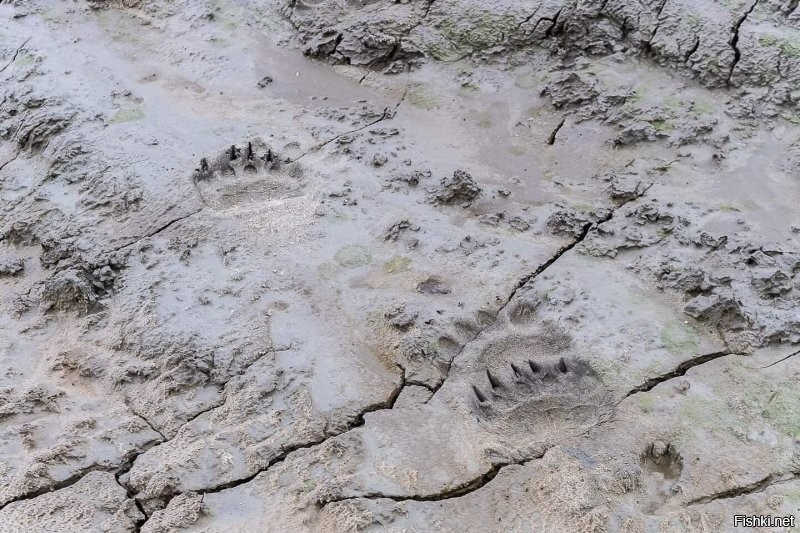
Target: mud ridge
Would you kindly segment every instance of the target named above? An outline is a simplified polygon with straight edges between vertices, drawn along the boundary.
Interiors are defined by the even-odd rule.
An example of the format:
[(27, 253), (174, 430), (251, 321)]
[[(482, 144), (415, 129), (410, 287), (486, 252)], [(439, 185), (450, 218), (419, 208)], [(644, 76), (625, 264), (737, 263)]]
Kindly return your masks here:
[(647, 392), (651, 390), (660, 384), (675, 378), (685, 375), (690, 369), (714, 360), (731, 355), (742, 355), (726, 351), (720, 351), (698, 356), (682, 362), (671, 371), (649, 379), (643, 383), (632, 389), (623, 397), (626, 398), (638, 393)]

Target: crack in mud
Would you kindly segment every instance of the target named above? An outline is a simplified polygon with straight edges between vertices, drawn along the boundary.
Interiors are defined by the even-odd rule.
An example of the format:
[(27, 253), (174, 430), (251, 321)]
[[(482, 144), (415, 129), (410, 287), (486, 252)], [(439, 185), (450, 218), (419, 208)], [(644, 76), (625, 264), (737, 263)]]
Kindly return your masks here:
[[(441, 63), (456, 63), (468, 58), (470, 58), (476, 54), (500, 45), (511, 45), (511, 38), (503, 33), (501, 33), (501, 38), (489, 44), (478, 47), (452, 59), (444, 59), (438, 61)], [(549, 38), (553, 35), (553, 31), (557, 24), (563, 9), (560, 9), (552, 18), (548, 17), (542, 17), (538, 19), (531, 30), (531, 36), (538, 28), (539, 24), (543, 21), (547, 21), (551, 23), (544, 35), (542, 40)], [(517, 25), (516, 30), (518, 30), (524, 25), (532, 20), (534, 16), (539, 12), (538, 8), (533, 13), (524, 19)]]
[(323, 444), (330, 439), (343, 435), (365, 424), (365, 420), (364, 416), (369, 413), (392, 409), (400, 393), (406, 384), (402, 382), (391, 393), (387, 399), (367, 408), (354, 417), (353, 422), (347, 426), (347, 428), (339, 432), (327, 434), (322, 438), (287, 447), (281, 454), (269, 461), (267, 465), (259, 469), (251, 475), (214, 486), (209, 488), (191, 491), (200, 494), (206, 494), (219, 492), (228, 489), (233, 488), (251, 481), (260, 474), (265, 472), (277, 464), (281, 463), (290, 455), (299, 450), (312, 448)]
[(194, 211), (171, 220), (155, 230), (142, 236), (136, 238), (132, 241), (123, 245), (113, 248), (105, 253), (111, 253), (119, 251), (132, 246), (143, 240), (154, 236), (166, 230), (175, 224), (197, 214), (203, 210), (202, 206), (201, 208)]
[(0, 171), (1, 171), (9, 164), (15, 161), (20, 155), (21, 154), (21, 150), (17, 149), (14, 153), (10, 159), (0, 164)]
[(423, 21), (427, 18), (433, 5), (436, 1), (437, 0), (429, 0), (422, 18), (422, 22)]
[(560, 259), (563, 255), (571, 250), (585, 239), (592, 227), (598, 227), (602, 224), (611, 220), (617, 210), (645, 195), (652, 186), (652, 182), (638, 194), (622, 203), (610, 209), (606, 215), (595, 222), (586, 222), (578, 236), (557, 250), (553, 256), (537, 267), (534, 271), (519, 279), (517, 283), (503, 303), (494, 314), (495, 319), (487, 323), (484, 327), (480, 328), (472, 338), (462, 345), (458, 352), (449, 360), (444, 378), (435, 386), (434, 394), (425, 403), (430, 402), (436, 395), (449, 377), (452, 365), (468, 346), (474, 342), (492, 325), (500, 314), (509, 304), (513, 299), (518, 291), (529, 282), (537, 277)]
[(558, 22), (560, 16), (564, 8), (558, 10), (552, 18), (548, 17), (542, 17), (538, 20), (534, 26), (533, 31), (535, 32), (539, 25), (542, 21), (546, 21), (551, 22), (550, 26), (545, 31), (544, 39), (545, 39), (551, 36), (553, 30), (556, 26)]
[(700, 38), (701, 37), (697, 36), (693, 45), (692, 48), (689, 49), (684, 56), (684, 63), (687, 63), (692, 56), (696, 53), (699, 48), (700, 42)]
[(537, 454), (519, 461), (515, 461), (498, 463), (482, 475), (453, 487), (429, 495), (412, 495), (404, 496), (385, 494), (377, 492), (330, 500), (323, 503), (322, 508), (329, 504), (362, 499), (389, 499), (399, 502), (410, 501), (427, 502), (447, 500), (461, 497), (480, 490), (492, 481), (505, 468), (512, 466), (523, 466), (535, 460), (541, 459), (554, 445), (549, 445)]
[[(516, 461), (501, 462), (493, 465), (489, 470), (473, 479), (453, 487), (428, 495), (409, 495), (405, 496), (391, 495), (376, 492), (330, 500), (323, 503), (323, 509), (327, 504), (363, 499), (390, 499), (398, 502), (411, 501), (427, 502), (434, 501), (439, 501), (458, 498), (480, 490), (493, 481), (502, 470), (511, 466), (523, 466), (535, 460), (543, 458), (549, 450), (560, 444), (554, 443), (548, 445), (544, 445), (538, 453)], [(577, 436), (584, 437), (597, 428), (611, 421), (611, 417), (600, 420)]]
[(220, 401), (214, 403), (206, 408), (201, 410), (189, 418), (176, 429), (175, 436), (165, 440), (163, 444), (175, 438), (181, 429), (197, 419), (204, 414), (215, 410), (225, 405), (228, 399), (226, 388), (229, 383), (237, 377), (245, 375), (252, 366), (268, 355), (290, 350), (293, 346), (290, 344), (289, 346), (280, 348), (271, 349), (258, 356), (251, 362), (247, 364), (239, 371), (235, 373), (223, 382), (217, 385), (221, 388), (221, 397)]
[(540, 6), (536, 8), (533, 13), (524, 19), (517, 25), (516, 30), (519, 30), (523, 25), (527, 23), (538, 13), (541, 6)]
[(800, 350), (798, 350), (774, 362), (764, 366), (758, 368), (762, 369), (769, 368), (800, 354)]
[(734, 59), (731, 65), (726, 82), (729, 86), (735, 68), (741, 58), (741, 52), (738, 47), (739, 33), (741, 27), (758, 4), (759, 0), (754, 0), (754, 1), (747, 11), (739, 18), (733, 28), (733, 34), (729, 42), (729, 44), (733, 50), (734, 54)]
[(393, 118), (398, 108), (402, 104), (406, 97), (408, 89), (406, 88), (398, 102), (393, 106), (386, 106), (383, 111), (382, 115), (377, 119), (369, 123), (355, 129), (338, 134), (331, 138), (310, 148), (310, 149), (293, 159), (287, 160), (287, 163), (293, 163), (310, 154), (318, 151), (329, 144), (344, 136), (356, 133), (381, 122), (387, 119)]
[(726, 351), (712, 352), (714, 353), (705, 354), (686, 360), (677, 365), (673, 370), (647, 380), (643, 383), (633, 388), (625, 395), (623, 399), (642, 392), (648, 392), (660, 384), (678, 377), (684, 376), (689, 370), (695, 367), (717, 359), (731, 355), (743, 355), (732, 352)]
[(151, 441), (138, 449), (132, 450), (124, 456), (118, 465), (103, 465), (95, 464), (79, 469), (73, 474), (65, 479), (16, 497), (8, 501), (0, 506), (0, 511), (7, 506), (17, 502), (31, 500), (48, 493), (67, 488), (77, 483), (87, 475), (93, 472), (104, 472), (113, 473), (117, 479), (129, 470), (138, 456), (160, 443), (158, 441)]
[(431, 392), (435, 392), (434, 387), (424, 382), (413, 380), (406, 380), (406, 385), (412, 386), (416, 386), (424, 388), (430, 391)]
[(18, 502), (30, 500), (51, 492), (69, 487), (80, 481), (84, 477), (90, 473), (95, 471), (106, 472), (113, 472), (114, 470), (96, 465), (80, 469), (75, 473), (67, 478), (47, 486), (16, 497), (12, 499), (0, 506), (0, 511), (7, 506)]
[(746, 485), (739, 486), (709, 495), (693, 499), (686, 504), (688, 506), (703, 504), (722, 499), (728, 499), (751, 494), (762, 492), (773, 485), (798, 479), (800, 473), (799, 471), (771, 474), (760, 480)]
[(656, 13), (656, 18), (660, 18), (661, 15), (668, 1), (669, 0), (662, 0), (662, 2), (660, 4)]
[(158, 429), (145, 417), (134, 410), (130, 405), (126, 405), (131, 412), (132, 413), (146, 423), (152, 430), (160, 435), (163, 440), (160, 444), (169, 440), (162, 432)]
[[(345, 434), (365, 424), (365, 415), (369, 413), (393, 409), (396, 402), (403, 389), (410, 383), (405, 380), (406, 372), (404, 367), (397, 365), (402, 370), (400, 382), (391, 392), (386, 399), (370, 406), (360, 412), (343, 430), (333, 433), (328, 433), (324, 430), (324, 436), (318, 439), (286, 447), (283, 452), (271, 460), (263, 467), (248, 476), (203, 489), (187, 491), (202, 495), (219, 492), (248, 483), (277, 464), (281, 463), (293, 453), (300, 450), (312, 448), (319, 446), (331, 439)], [(163, 497), (166, 504), (160, 509), (167, 508), (172, 499), (184, 493), (180, 492)], [(129, 471), (138, 455), (133, 459)], [(121, 471), (120, 475), (126, 473)]]
[(150, 518), (141, 502), (135, 498), (128, 487), (123, 483), (119, 479), (122, 474), (115, 474), (115, 480), (120, 487), (126, 492), (126, 497), (132, 501), (142, 516), (142, 518), (134, 522), (134, 532), (139, 533), (144, 525)]
[[(593, 224), (590, 222), (585, 224), (579, 236), (557, 250), (555, 254), (545, 262), (540, 265), (534, 272), (525, 276), (519, 280), (504, 303), (498, 309), (495, 314), (495, 319), (508, 305), (514, 297), (520, 288), (543, 272), (548, 268), (567, 252), (584, 240)], [(457, 358), (465, 351), (467, 347), (478, 339), (494, 322), (494, 319), (485, 326), (479, 329), (473, 337), (461, 346), (459, 350), (448, 363), (447, 367), (447, 371), (443, 379), (435, 386), (434, 394), (426, 403), (430, 402), (442, 387), (449, 376), (452, 365)]]
[[(105, 471), (114, 472), (115, 480), (126, 492), (127, 497), (131, 499), (145, 518), (135, 524), (135, 531), (139, 531), (151, 516), (146, 512), (142, 503), (128, 485), (122, 482), (120, 478), (131, 470), (139, 456), (174, 439), (182, 428), (203, 414), (225, 404), (225, 400), (221, 404), (213, 406), (198, 413), (181, 425), (175, 433), (174, 437), (168, 438), (147, 419), (128, 406), (129, 410), (136, 416), (141, 419), (155, 432), (161, 436), (162, 441), (153, 441), (141, 449), (134, 452), (122, 462), (122, 466), (116, 469), (105, 469), (92, 467), (69, 478), (71, 482), (55, 488), (49, 488), (22, 499), (31, 499), (42, 494), (61, 488), (65, 488), (77, 482), (92, 471)], [(261, 356), (245, 367), (245, 369), (231, 378), (242, 375), (254, 364), (264, 356)], [(271, 350), (264, 354), (275, 353), (291, 349), (291, 344), (289, 347)]]
[(0, 69), (0, 73), (4, 72), (10, 65), (14, 63), (19, 53), (23, 48), (31, 39), (33, 37), (29, 37), (18, 47), (17, 47), (10, 61), (9, 61)]
[(119, 469), (114, 474), (117, 484), (124, 489), (128, 498), (132, 500), (137, 508), (145, 518), (136, 522), (133, 529), (138, 533), (150, 517), (141, 501), (135, 497), (134, 493), (126, 483), (122, 482), (120, 478), (131, 470), (139, 456), (151, 449), (164, 443), (162, 442), (155, 442), (150, 446), (137, 452)]
[(547, 143), (548, 145), (552, 145), (555, 143), (557, 134), (564, 125), (566, 118), (564, 116), (555, 128), (550, 134), (548, 138)]
[(425, 10), (419, 20), (413, 24), (396, 39), (396, 49), (390, 54), (385, 63), (388, 65), (393, 60), (401, 45), (404, 38), (408, 37), (412, 31), (421, 25), (428, 17), (431, 9), (436, 0), (428, 0)]

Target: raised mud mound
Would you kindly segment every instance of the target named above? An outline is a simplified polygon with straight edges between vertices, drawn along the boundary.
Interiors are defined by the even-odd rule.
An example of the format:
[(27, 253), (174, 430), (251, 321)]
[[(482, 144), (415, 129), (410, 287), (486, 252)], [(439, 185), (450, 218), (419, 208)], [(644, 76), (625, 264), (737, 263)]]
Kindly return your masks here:
[(800, 12), (794, 2), (758, 0), (749, 3), (697, 2), (661, 0), (634, 4), (614, 1), (562, 2), (474, 2), (470, 0), (425, 0), (399, 3), (382, 1), (351, 5), (325, 1), (311, 4), (292, 0), (283, 11), (296, 28), (309, 56), (328, 58), (334, 62), (377, 68), (392, 73), (416, 66), (425, 58), (448, 61), (472, 57), (502, 57), (520, 61), (527, 47), (543, 47), (558, 55), (575, 56), (579, 54), (633, 56), (644, 57), (685, 72), (710, 87), (743, 86), (743, 102), (760, 102), (767, 113), (771, 104), (792, 104), (798, 101), (796, 90), (800, 68), (800, 55), (795, 33), (800, 21)]

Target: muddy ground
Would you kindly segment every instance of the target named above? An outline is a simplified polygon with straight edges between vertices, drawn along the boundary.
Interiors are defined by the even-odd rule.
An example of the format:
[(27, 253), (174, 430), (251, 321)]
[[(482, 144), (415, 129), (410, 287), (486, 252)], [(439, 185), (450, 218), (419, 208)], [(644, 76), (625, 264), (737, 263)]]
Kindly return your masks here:
[(796, 0), (524, 0), (312, 0), (5, 0), (0, 12), (0, 531), (732, 531), (734, 513), (800, 516), (800, 131), (800, 9)]

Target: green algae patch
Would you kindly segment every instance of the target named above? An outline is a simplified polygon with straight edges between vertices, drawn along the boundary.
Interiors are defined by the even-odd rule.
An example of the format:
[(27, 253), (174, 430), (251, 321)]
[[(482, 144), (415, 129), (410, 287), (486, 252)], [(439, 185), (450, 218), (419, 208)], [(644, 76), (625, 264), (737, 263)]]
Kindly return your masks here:
[(110, 118), (109, 123), (114, 124), (126, 123), (141, 120), (145, 116), (143, 111), (138, 108), (124, 108), (120, 109)]
[(647, 394), (643, 394), (639, 399), (639, 406), (642, 413), (651, 413), (655, 408), (655, 403), (656, 405), (655, 398), (651, 395)]
[(800, 437), (800, 393), (783, 388), (772, 396), (763, 412), (764, 416), (770, 421), (777, 430), (786, 435), (795, 438)]
[(677, 355), (694, 354), (698, 347), (698, 339), (697, 332), (691, 327), (685, 324), (678, 322), (671, 322), (662, 328), (660, 334), (660, 339), (665, 348), (671, 353)]
[(330, 280), (335, 276), (336, 272), (336, 268), (333, 264), (328, 262), (324, 262), (317, 267), (317, 271), (320, 278), (326, 280)]
[(430, 90), (424, 87), (416, 87), (408, 92), (405, 99), (412, 105), (418, 108), (426, 110), (431, 110), (435, 108), (437, 104), (436, 100)]
[(383, 264), (383, 269), (386, 274), (394, 274), (403, 272), (408, 271), (411, 264), (410, 258), (400, 255), (393, 257), (387, 261)]
[(370, 264), (372, 261), (372, 257), (368, 249), (360, 245), (349, 245), (341, 248), (335, 254), (334, 259), (337, 264), (345, 268), (356, 268)]

